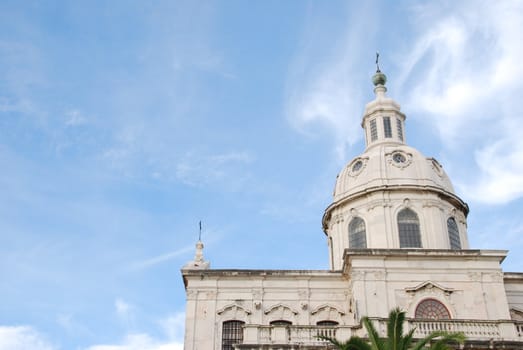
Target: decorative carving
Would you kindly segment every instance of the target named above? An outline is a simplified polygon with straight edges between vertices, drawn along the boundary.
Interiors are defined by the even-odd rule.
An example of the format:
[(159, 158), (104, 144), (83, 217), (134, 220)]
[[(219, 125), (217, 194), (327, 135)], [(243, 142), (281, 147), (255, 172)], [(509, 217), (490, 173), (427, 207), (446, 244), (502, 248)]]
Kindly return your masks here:
[(230, 319), (241, 320), (245, 322), (249, 322), (249, 318), (252, 313), (251, 311), (235, 303), (234, 304), (230, 304), (225, 306), (219, 310), (217, 311), (217, 315), (221, 316), (222, 319)]
[(333, 216), (333, 222), (337, 223), (336, 224), (344, 222), (344, 219), (343, 214), (337, 214)]
[(310, 313), (312, 317), (314, 323), (321, 321), (329, 320), (331, 321), (335, 321), (341, 324), (343, 323), (343, 317), (346, 313), (337, 307), (330, 304), (323, 304), (314, 308)]
[[(446, 287), (435, 282), (430, 281), (426, 281), (416, 286), (404, 289), (404, 291), (409, 297), (408, 305), (407, 309), (409, 310), (408, 315), (412, 315), (409, 317), (414, 317), (417, 312), (418, 316), (422, 314), (417, 311), (418, 304), (424, 300), (434, 300), (442, 304), (447, 311), (449, 318), (452, 313), (447, 305), (451, 305), (451, 294), (456, 293), (455, 289)], [(429, 304), (433, 306), (437, 304)]]
[(434, 282), (428, 281), (426, 281), (414, 287), (406, 288), (405, 287), (405, 292), (410, 293), (423, 293), (421, 292), (430, 293), (436, 293), (441, 292), (445, 294), (445, 295), (449, 295), (455, 291), (454, 289), (445, 287), (441, 285)]
[(264, 314), (268, 316), (269, 320), (269, 322), (273, 320), (293, 320), (298, 313), (299, 312), (295, 310), (286, 305), (280, 303), (270, 307), (264, 311)]
[(523, 321), (523, 310), (521, 310), (517, 308), (514, 307), (510, 309), (510, 315), (512, 320), (519, 321)]

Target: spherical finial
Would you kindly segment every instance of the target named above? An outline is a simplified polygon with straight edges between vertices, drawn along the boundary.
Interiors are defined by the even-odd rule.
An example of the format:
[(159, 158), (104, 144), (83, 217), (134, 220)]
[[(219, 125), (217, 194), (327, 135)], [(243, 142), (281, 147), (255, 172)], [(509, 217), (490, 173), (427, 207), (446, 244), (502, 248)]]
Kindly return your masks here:
[(379, 71), (372, 77), (372, 81), (375, 86), (381, 85), (385, 85), (385, 84), (387, 80), (386, 75)]

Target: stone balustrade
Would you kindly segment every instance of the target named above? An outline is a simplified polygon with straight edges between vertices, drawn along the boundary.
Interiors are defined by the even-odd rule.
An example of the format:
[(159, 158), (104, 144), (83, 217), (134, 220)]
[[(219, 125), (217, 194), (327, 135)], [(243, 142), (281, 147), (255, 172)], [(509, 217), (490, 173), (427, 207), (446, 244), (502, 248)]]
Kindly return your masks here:
[[(321, 335), (344, 341), (354, 335), (362, 337), (366, 336), (364, 328), (357, 326), (315, 326), (283, 325), (245, 325), (243, 343), (238, 348), (250, 349), (249, 345), (274, 344), (296, 344), (317, 347), (325, 345), (326, 341), (320, 338)], [(435, 331), (456, 332), (463, 332), (468, 340), (483, 340), (494, 339), (517, 340), (523, 339), (523, 322), (507, 321), (458, 320), (411, 320), (407, 321), (405, 332), (415, 327), (414, 338), (422, 338)], [(372, 319), (379, 333), (385, 336), (387, 319)]]
[(322, 336), (340, 339), (347, 339), (353, 334), (351, 327), (343, 326), (302, 326), (292, 325), (288, 326), (284, 325), (278, 326), (244, 325), (244, 335), (243, 344), (295, 344), (318, 345), (325, 344), (326, 341), (319, 338)]
[[(410, 319), (407, 322), (406, 332), (415, 327), (414, 337), (421, 338), (426, 336), (433, 332), (439, 331), (450, 332), (461, 332), (470, 340), (500, 339), (511, 340), (516, 340), (522, 337), (521, 326), (523, 323), (520, 323), (518, 331), (518, 322), (501, 320), (497, 321), (471, 320), (428, 320)], [(373, 319), (380, 334), (385, 334), (386, 330), (386, 319)]]

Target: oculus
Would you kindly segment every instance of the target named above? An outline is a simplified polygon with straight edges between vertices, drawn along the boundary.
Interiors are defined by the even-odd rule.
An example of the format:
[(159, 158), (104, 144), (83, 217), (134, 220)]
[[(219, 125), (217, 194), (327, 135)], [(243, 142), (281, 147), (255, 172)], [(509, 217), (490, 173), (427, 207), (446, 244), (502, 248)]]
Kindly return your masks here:
[(412, 155), (399, 150), (397, 150), (392, 152), (392, 153), (388, 155), (388, 162), (393, 165), (400, 168), (404, 168), (410, 165), (412, 161)]
[(365, 167), (367, 163), (368, 158), (356, 158), (350, 163), (349, 168), (349, 175), (354, 177), (359, 175), (363, 170)]

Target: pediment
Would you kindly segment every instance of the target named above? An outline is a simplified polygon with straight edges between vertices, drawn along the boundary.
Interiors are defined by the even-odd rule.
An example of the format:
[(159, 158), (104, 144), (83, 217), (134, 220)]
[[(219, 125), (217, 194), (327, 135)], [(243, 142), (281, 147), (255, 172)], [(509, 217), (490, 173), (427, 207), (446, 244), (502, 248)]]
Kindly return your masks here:
[(430, 281), (426, 281), (414, 287), (409, 287), (404, 290), (408, 293), (415, 293), (423, 291), (432, 290), (439, 290), (445, 294), (449, 294), (455, 291), (453, 288), (449, 288), (435, 282)]
[(251, 315), (252, 313), (251, 311), (237, 304), (229, 304), (217, 311), (217, 315), (221, 315), (228, 312), (233, 312), (231, 313), (236, 314), (239, 312), (245, 313), (247, 315)]
[(341, 310), (331, 305), (327, 304), (323, 304), (313, 309), (315, 310), (311, 311), (311, 315), (316, 315), (316, 314), (324, 312), (327, 313), (335, 312), (341, 315), (345, 315), (345, 312), (341, 311)]
[(287, 305), (280, 303), (278, 303), (266, 309), (264, 312), (266, 315), (276, 313), (284, 314), (289, 313), (290, 313), (297, 316), (298, 312)]
[(510, 310), (510, 315), (512, 320), (519, 321), (523, 321), (523, 310), (519, 308), (513, 307), (511, 307)]

